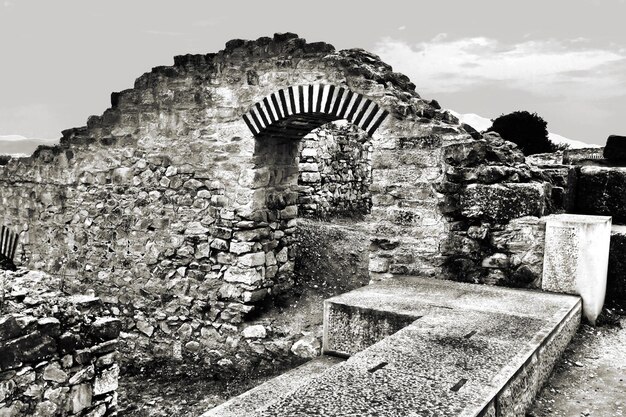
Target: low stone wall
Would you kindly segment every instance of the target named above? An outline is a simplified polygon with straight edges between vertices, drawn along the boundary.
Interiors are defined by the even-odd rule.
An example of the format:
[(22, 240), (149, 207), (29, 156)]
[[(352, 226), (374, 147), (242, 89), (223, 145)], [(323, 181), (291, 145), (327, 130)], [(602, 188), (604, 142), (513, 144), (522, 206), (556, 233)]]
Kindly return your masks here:
[(118, 319), (107, 316), (108, 312), (100, 299), (89, 295), (65, 296), (60, 290), (63, 281), (45, 274), (21, 270), (15, 273), (0, 270), (0, 311), (2, 315), (0, 319), (0, 416), (36, 415), (41, 416), (112, 416), (117, 414), (117, 388), (119, 371), (117, 347), (121, 324)]

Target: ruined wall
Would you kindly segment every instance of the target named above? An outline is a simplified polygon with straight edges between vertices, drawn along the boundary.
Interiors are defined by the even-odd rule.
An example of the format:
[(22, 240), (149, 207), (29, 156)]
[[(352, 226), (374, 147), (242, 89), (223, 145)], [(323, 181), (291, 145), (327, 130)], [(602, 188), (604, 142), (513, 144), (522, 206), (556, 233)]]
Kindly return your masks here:
[[(612, 144), (612, 149), (605, 150), (603, 155), (603, 148), (591, 148), (560, 151), (553, 154), (534, 155), (528, 158), (530, 162), (538, 166), (556, 187), (555, 189), (563, 189), (563, 210), (574, 214), (611, 216), (613, 225), (609, 255), (609, 265), (607, 283), (606, 303), (623, 306), (626, 299), (626, 276), (624, 262), (626, 251), (624, 224), (626, 220), (626, 185), (626, 162), (622, 158), (622, 144), (618, 141)], [(543, 241), (545, 237), (545, 230), (538, 227), (537, 239)], [(541, 220), (537, 224), (541, 227)]]
[(119, 373), (117, 347), (121, 324), (119, 320), (111, 316), (100, 299), (92, 296), (64, 296), (60, 290), (62, 281), (41, 273), (22, 271), (15, 273), (0, 271), (1, 289), (0, 322), (0, 410), (2, 415), (75, 416), (89, 415), (110, 416), (117, 414), (117, 382)]
[[(288, 290), (294, 283), (296, 217), (306, 204), (302, 186), (305, 178), (317, 178), (312, 164), (317, 163), (320, 181), (308, 184), (310, 195), (323, 213), (348, 208), (366, 213), (371, 195), (371, 209), (364, 219), (371, 242), (369, 249), (370, 279), (377, 280), (405, 274), (489, 282), (482, 260), (497, 251), (488, 238), (471, 232), (473, 226), (494, 231), (516, 217), (545, 214), (549, 191), (543, 179), (526, 166), (519, 152), (498, 138), (482, 136), (461, 124), (435, 102), (421, 99), (405, 76), (395, 73), (375, 56), (361, 50), (335, 51), (331, 44), (306, 42), (291, 33), (251, 41), (231, 40), (219, 54), (176, 56), (174, 66), (158, 67), (138, 78), (133, 89), (112, 94), (112, 107), (101, 116), (91, 116), (85, 127), (64, 131), (60, 146), (39, 149), (32, 157), (10, 161), (0, 169), (0, 219), (21, 232), (18, 262), (62, 276), (69, 291), (92, 289), (119, 315), (128, 334), (124, 339), (125, 354), (199, 359), (208, 363), (223, 362), (237, 353), (251, 352), (269, 363), (289, 350), (289, 335), (276, 335), (282, 342), (244, 333), (246, 318), (278, 293)], [(318, 149), (333, 150), (313, 155), (307, 133), (333, 120), (346, 119), (364, 133), (318, 137)], [(371, 179), (367, 179), (368, 162), (371, 158)]]
[(315, 130), (303, 138), (300, 144), (299, 185), (299, 215), (306, 217), (328, 218), (333, 216), (360, 217), (370, 213), (372, 202), (369, 188), (372, 181), (372, 168), (371, 159), (373, 150), (371, 140), (367, 133), (351, 124), (335, 124), (331, 123)]
[(537, 168), (526, 164), (523, 155), (513, 143), (502, 140), (498, 135), (490, 132), (485, 134), (483, 139), (468, 144), (455, 144), (444, 147), (445, 157), (450, 164), (446, 172), (446, 181), (439, 186), (454, 191), (445, 202), (444, 211), (452, 220), (448, 237), (441, 244), (442, 254), (448, 255), (445, 265), (449, 274), (459, 280), (519, 287), (536, 287), (541, 277), (541, 261), (536, 258), (542, 256), (541, 240), (533, 242), (536, 234), (541, 232), (540, 226), (535, 225), (539, 217), (552, 213), (552, 186), (545, 175)]

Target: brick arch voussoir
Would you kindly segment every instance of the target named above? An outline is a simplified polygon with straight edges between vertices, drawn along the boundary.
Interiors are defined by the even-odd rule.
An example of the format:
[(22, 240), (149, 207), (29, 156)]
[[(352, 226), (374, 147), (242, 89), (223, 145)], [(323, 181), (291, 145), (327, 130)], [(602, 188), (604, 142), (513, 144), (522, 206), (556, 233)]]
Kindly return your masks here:
[(371, 136), (382, 123), (389, 114), (389, 112), (367, 97), (343, 87), (327, 84), (313, 84), (287, 87), (271, 94), (253, 105), (242, 117), (248, 127), (255, 136), (261, 135), (274, 124), (295, 116), (304, 115), (321, 115), (332, 120), (345, 119), (364, 130)]

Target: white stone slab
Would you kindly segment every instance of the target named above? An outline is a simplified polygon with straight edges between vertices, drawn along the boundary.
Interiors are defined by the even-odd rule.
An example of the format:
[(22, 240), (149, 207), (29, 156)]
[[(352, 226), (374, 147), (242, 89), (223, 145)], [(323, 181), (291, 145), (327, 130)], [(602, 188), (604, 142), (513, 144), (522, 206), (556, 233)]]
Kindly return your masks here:
[(601, 311), (605, 298), (611, 228), (611, 216), (576, 215), (570, 214), (560, 214), (546, 217), (546, 226), (542, 289), (548, 291), (580, 295), (583, 301), (583, 314), (593, 325)]

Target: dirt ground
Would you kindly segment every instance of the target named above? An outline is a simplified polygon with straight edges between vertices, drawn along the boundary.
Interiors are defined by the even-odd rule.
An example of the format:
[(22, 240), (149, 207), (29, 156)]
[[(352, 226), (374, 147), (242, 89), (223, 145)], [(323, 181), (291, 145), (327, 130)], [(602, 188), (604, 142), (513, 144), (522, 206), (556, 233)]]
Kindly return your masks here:
[(618, 309), (610, 311), (620, 316), (612, 316), (606, 324), (596, 327), (582, 323), (577, 334), (555, 367), (552, 375), (529, 411), (526, 417), (561, 417), (588, 416), (609, 417), (626, 415), (626, 318), (624, 310)]
[(287, 369), (280, 369), (273, 373), (253, 374), (240, 376), (236, 378), (208, 375), (199, 369), (187, 368), (180, 368), (176, 369), (166, 366), (159, 369), (144, 370), (140, 369), (135, 372), (121, 376), (118, 391), (119, 417), (134, 417), (196, 417), (230, 398), (246, 391), (281, 373)]

